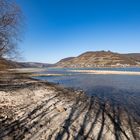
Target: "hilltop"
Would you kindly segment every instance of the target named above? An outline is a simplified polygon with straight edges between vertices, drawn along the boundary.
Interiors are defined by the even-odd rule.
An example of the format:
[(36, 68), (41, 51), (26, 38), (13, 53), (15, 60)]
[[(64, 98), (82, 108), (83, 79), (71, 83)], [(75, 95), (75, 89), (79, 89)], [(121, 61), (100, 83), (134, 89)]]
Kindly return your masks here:
[(123, 67), (136, 66), (140, 66), (140, 54), (136, 53), (130, 54), (121, 54), (109, 51), (98, 51), (92, 52), (86, 52), (76, 57), (74, 57), (66, 58), (61, 60), (57, 63), (56, 64), (57, 67), (68, 67), (73, 68), (90, 67)]

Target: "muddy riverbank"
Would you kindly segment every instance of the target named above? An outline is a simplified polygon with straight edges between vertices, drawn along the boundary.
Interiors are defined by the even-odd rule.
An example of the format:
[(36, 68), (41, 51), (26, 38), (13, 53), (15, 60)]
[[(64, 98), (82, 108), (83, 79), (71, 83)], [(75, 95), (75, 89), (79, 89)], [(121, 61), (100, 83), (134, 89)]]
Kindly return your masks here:
[(139, 119), (134, 116), (130, 115), (128, 110), (126, 110), (120, 106), (114, 106), (107, 101), (102, 103), (98, 98), (94, 97), (88, 97), (81, 91), (75, 91), (71, 89), (67, 89), (60, 86), (37, 80), (25, 77), (19, 78), (14, 78), (8, 82), (0, 86), (0, 139), (5, 140), (23, 140), (21, 139), (30, 140), (69, 140), (91, 140), (95, 139), (100, 140), (100, 139), (107, 140), (117, 140), (121, 139), (126, 140), (140, 140), (140, 123)]

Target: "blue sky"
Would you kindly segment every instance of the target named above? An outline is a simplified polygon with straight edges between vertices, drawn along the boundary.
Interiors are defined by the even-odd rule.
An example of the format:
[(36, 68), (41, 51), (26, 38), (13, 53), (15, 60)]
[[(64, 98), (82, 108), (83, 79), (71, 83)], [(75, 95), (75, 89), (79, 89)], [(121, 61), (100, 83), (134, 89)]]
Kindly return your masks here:
[(58, 61), (63, 58), (72, 56), (76, 56), (86, 51), (109, 50), (122, 53), (136, 52), (140, 52), (140, 0), (16, 0), (22, 9), (23, 13), (25, 17), (25, 30), (24, 37), (23, 41), (19, 45), (22, 50), (22, 54), (24, 58), (24, 61), (29, 61), (40, 62), (53, 63)]

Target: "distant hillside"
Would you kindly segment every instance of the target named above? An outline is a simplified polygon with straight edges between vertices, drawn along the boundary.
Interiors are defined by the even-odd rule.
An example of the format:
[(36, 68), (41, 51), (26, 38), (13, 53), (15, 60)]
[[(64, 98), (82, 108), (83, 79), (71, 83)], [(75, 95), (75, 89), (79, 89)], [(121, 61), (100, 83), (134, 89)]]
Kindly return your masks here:
[(12, 61), (5, 60), (7, 59), (0, 58), (0, 70), (1, 70), (12, 68), (19, 67), (21, 66), (17, 63)]
[(130, 57), (130, 58), (139, 62), (140, 62), (140, 53), (131, 53), (127, 54), (123, 54), (126, 56)]
[(86, 52), (76, 57), (72, 57), (63, 59), (61, 60), (57, 63), (56, 64), (57, 67), (68, 67), (73, 68), (90, 67), (123, 67), (134, 66), (138, 66), (140, 63), (140, 59), (139, 54), (122, 54), (116, 53), (109, 51), (97, 51), (95, 52)]
[(30, 62), (18, 62), (18, 64), (19, 64), (21, 68), (38, 68), (51, 67), (55, 65), (46, 63)]
[(8, 60), (1, 58), (0, 59), (0, 70), (8, 69), (13, 68), (39, 68), (52, 67), (56, 65), (44, 63), (30, 62), (17, 62)]
[(70, 60), (74, 59), (76, 57), (70, 57), (62, 59), (58, 62), (60, 63), (63, 63)]
[(58, 63), (54, 64), (43, 63), (31, 62), (19, 62), (9, 61), (2, 58), (0, 58), (0, 70), (6, 69), (9, 68), (37, 68), (54, 67), (60, 67), (65, 68), (63, 67), (74, 68), (91, 67), (123, 67), (136, 66), (140, 66), (140, 53), (136, 53), (122, 54), (116, 53), (109, 51), (98, 51), (94, 52), (86, 52), (76, 57), (71, 57), (65, 58), (59, 61)]

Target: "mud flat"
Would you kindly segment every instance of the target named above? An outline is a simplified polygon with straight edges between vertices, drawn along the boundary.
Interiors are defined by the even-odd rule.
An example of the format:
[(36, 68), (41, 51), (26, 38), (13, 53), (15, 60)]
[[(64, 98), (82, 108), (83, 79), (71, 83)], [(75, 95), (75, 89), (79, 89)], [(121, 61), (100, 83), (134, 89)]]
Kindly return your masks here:
[(126, 71), (113, 71), (99, 70), (68, 70), (71, 72), (76, 72), (90, 74), (101, 74), (105, 75), (109, 74), (116, 75), (140, 75), (140, 72), (136, 72)]
[(44, 68), (16, 68), (14, 69), (9, 69), (9, 71), (19, 73), (28, 73), (41, 72), (48, 70)]
[(40, 74), (36, 73), (34, 74), (30, 74), (30, 77), (40, 77), (53, 76), (64, 76), (64, 74)]
[(121, 140), (119, 139), (128, 140), (140, 140), (140, 121), (134, 116), (129, 114), (128, 111), (118, 106), (111, 105), (109, 102), (100, 102), (100, 100), (95, 97), (88, 97), (81, 91), (75, 91), (71, 89), (66, 89), (58, 85), (50, 84), (50, 83), (26, 78), (20, 79), (19, 78), (0, 86), (0, 139), (3, 140), (94, 140), (102, 140)]
[(51, 73), (52, 74), (46, 73), (42, 73), (40, 72), (45, 72), (48, 70), (45, 68), (17, 68), (15, 69), (9, 69), (10, 72), (16, 74), (20, 74), (24, 75), (22, 74), (32, 77), (36, 77), (41, 76), (39, 77), (53, 76), (62, 76), (65, 74), (61, 74)]

